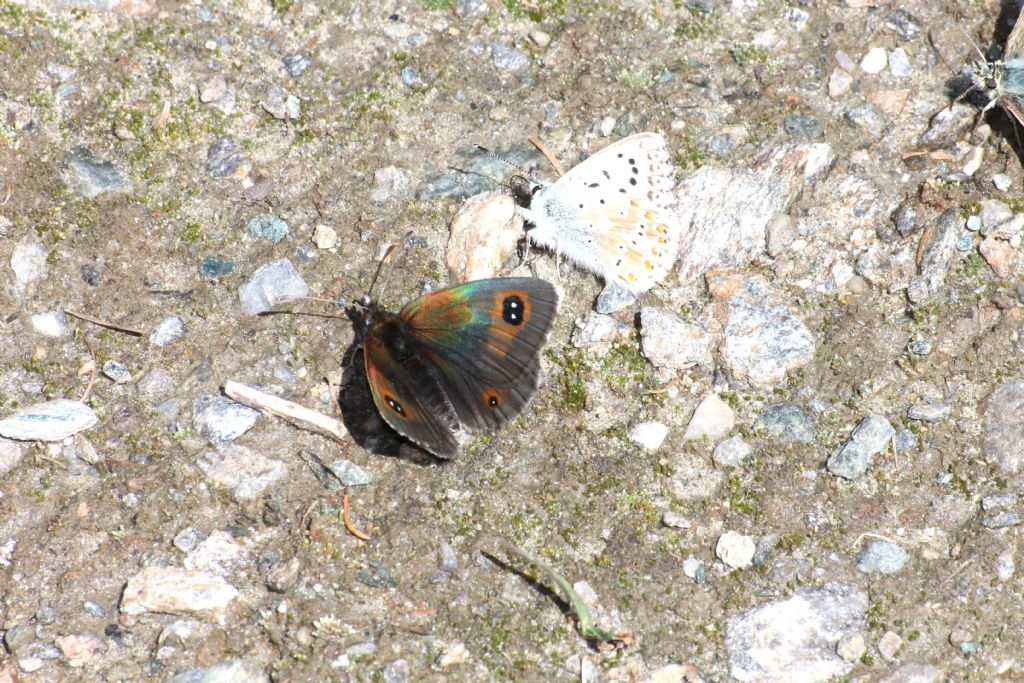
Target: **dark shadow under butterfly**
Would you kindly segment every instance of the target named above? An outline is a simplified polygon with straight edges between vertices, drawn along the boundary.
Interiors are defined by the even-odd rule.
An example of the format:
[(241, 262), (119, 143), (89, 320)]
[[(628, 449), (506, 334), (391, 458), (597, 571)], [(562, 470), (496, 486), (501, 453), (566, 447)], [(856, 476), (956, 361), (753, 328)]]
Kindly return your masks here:
[(396, 315), (373, 303), (348, 309), (356, 328), (356, 343), (362, 343), (366, 378), (376, 410), (393, 429), (439, 458), (453, 458), (470, 435), (496, 429), (523, 410), (539, 386), (540, 356), (558, 310), (558, 295), (552, 284), (537, 278), (497, 278), (464, 283), (426, 294), (405, 305)]

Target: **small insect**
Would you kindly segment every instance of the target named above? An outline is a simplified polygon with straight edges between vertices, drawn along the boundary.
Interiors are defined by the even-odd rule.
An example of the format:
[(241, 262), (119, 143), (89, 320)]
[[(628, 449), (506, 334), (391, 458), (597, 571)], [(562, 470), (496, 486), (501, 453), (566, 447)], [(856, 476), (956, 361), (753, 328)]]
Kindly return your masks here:
[(989, 101), (983, 109), (982, 114), (997, 105), (1003, 106), (1020, 124), (1024, 126), (1024, 23), (1018, 19), (1009, 36), (1003, 58), (995, 61), (988, 61), (977, 45), (970, 41), (982, 59), (972, 64), (971, 73), (972, 87), (956, 99), (962, 99), (971, 92), (978, 90), (984, 91), (989, 97)]
[(532, 243), (550, 249), (603, 278), (606, 283), (615, 283), (635, 294), (645, 292), (665, 277), (674, 265), (679, 247), (681, 226), (674, 209), (674, 170), (664, 138), (657, 133), (645, 132), (630, 136), (606, 147), (576, 166), (552, 184), (533, 182), (529, 208), (519, 209), (525, 220), (534, 226), (526, 233)]

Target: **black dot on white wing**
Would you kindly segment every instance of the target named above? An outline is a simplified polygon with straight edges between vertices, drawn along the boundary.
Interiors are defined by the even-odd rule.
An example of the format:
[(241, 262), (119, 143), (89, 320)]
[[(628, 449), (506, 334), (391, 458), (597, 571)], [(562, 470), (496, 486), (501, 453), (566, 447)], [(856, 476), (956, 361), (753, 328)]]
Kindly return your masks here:
[(620, 188), (619, 191), (620, 193), (625, 194), (626, 194), (626, 190), (624, 188)]
[(604, 199), (603, 198), (599, 200), (602, 205), (606, 203)]
[(628, 161), (628, 163), (632, 166), (636, 164), (635, 159), (631, 158)]
[(631, 170), (633, 174), (638, 174), (639, 172), (639, 170), (635, 165)]
[(617, 156), (618, 158), (622, 158), (624, 155), (622, 153), (618, 153)]
[(583, 209), (584, 208), (584, 204), (582, 203), (581, 203), (578, 205), (580, 209)]
[(591, 183), (587, 186), (590, 188), (595, 188), (599, 187), (599, 183), (598, 183), (594, 182), (596, 183)]
[(629, 181), (632, 186), (636, 186), (637, 184), (637, 182), (636, 178), (632, 178), (632, 176), (629, 180)]

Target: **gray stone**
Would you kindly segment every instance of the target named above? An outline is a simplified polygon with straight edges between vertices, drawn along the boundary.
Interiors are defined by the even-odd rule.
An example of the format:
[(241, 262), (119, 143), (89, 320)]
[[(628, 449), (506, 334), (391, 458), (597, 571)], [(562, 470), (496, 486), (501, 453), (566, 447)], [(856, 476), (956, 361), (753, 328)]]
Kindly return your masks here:
[(826, 143), (791, 143), (776, 148), (754, 162), (751, 168), (720, 168), (704, 166), (683, 179), (674, 190), (680, 224), (686, 226), (680, 240), (680, 255), (676, 266), (681, 282), (696, 282), (710, 269), (716, 267), (734, 268), (745, 267), (764, 252), (767, 226), (774, 217), (785, 212), (806, 186), (813, 185), (826, 172), (834, 157), (833, 149)]
[(820, 587), (799, 588), (790, 598), (750, 609), (726, 621), (725, 638), (730, 674), (738, 680), (771, 683), (787, 683), (792, 681), (823, 682), (843, 677), (853, 669), (853, 663), (844, 661), (836, 652), (838, 642), (863, 630), (868, 603), (867, 595), (853, 587), (830, 582)]
[(913, 303), (922, 303), (942, 289), (956, 253), (956, 245), (963, 222), (958, 209), (950, 209), (941, 215), (936, 224), (935, 233), (924, 249), (920, 261), (919, 274), (912, 280), (908, 289), (908, 296)]
[(198, 396), (193, 402), (193, 426), (199, 434), (205, 437), (215, 444), (221, 445), (234, 440), (253, 427), (259, 419), (261, 413), (258, 411), (219, 395)]
[(636, 295), (615, 283), (608, 283), (600, 293), (595, 303), (595, 311), (602, 314), (610, 314), (623, 309), (633, 304), (636, 300)]
[(754, 430), (771, 434), (786, 442), (812, 443), (816, 433), (815, 419), (794, 403), (781, 403), (769, 407), (760, 414), (754, 424)]
[(63, 311), (51, 311), (38, 314), (34, 314), (30, 316), (30, 321), (34, 332), (43, 336), (54, 338), (65, 336), (68, 331), (68, 325), (66, 317)]
[(917, 448), (917, 438), (915, 433), (907, 428), (896, 433), (894, 441), (895, 441), (895, 448), (898, 453), (904, 453), (909, 452)]
[(454, 10), (457, 17), (463, 20), (473, 19), (486, 13), (488, 8), (484, 0), (457, 0)]
[(439, 553), (439, 568), (443, 571), (450, 573), (457, 571), (459, 566), (457, 553), (454, 547), (448, 543), (441, 543)]
[(901, 547), (890, 542), (882, 540), (875, 540), (857, 554), (856, 565), (858, 571), (868, 574), (892, 574), (900, 571), (910, 558), (909, 553)]
[(987, 458), (996, 463), (1003, 472), (1014, 474), (1024, 471), (1024, 379), (1016, 378), (1006, 382), (993, 391), (986, 402), (984, 447)]
[(176, 674), (168, 679), (166, 683), (270, 683), (271, 678), (258, 663), (252, 660), (238, 658), (229, 660), (206, 667), (194, 669)]
[(712, 455), (714, 462), (719, 465), (727, 467), (739, 467), (753, 452), (752, 447), (744, 441), (740, 435), (736, 435), (719, 443), (715, 448)]
[(981, 522), (982, 526), (989, 529), (997, 529), (1011, 527), (1020, 525), (1022, 521), (1021, 513), (1015, 512), (1003, 512), (995, 515), (984, 518)]
[(76, 188), (83, 197), (92, 199), (102, 194), (130, 193), (134, 190), (132, 184), (121, 170), (111, 162), (97, 157), (88, 147), (78, 146), (65, 153), (64, 158), (67, 169), (65, 176), (67, 184)]
[(163, 347), (169, 345), (183, 336), (186, 331), (185, 325), (181, 319), (175, 316), (169, 316), (158, 323), (152, 330), (149, 337), (150, 343), (158, 347)]
[(282, 60), (287, 73), (293, 78), (298, 78), (306, 71), (311, 64), (310, 59), (304, 55), (300, 54), (293, 54), (285, 56)]
[(261, 494), (266, 488), (286, 475), (288, 470), (284, 463), (274, 460), (236, 444), (231, 444), (222, 448), (205, 452), (197, 459), (197, 464), (205, 475), (226, 488), (238, 499), (251, 499)]
[(794, 311), (780, 302), (780, 297), (772, 291), (767, 281), (759, 276), (751, 276), (742, 280), (728, 299), (728, 317), (725, 327), (725, 342), (722, 352), (723, 359), (736, 377), (747, 380), (758, 387), (769, 387), (782, 381), (788, 371), (809, 363), (814, 358), (815, 342), (810, 331)]
[(399, 197), (407, 191), (410, 182), (404, 171), (393, 165), (377, 169), (374, 173), (374, 187), (371, 193), (371, 199), (375, 202), (382, 202)]
[(886, 125), (886, 121), (884, 116), (881, 111), (871, 103), (865, 103), (853, 108), (846, 112), (845, 117), (848, 123), (859, 130), (870, 140), (875, 140), (881, 137)]
[(921, 22), (914, 16), (902, 9), (898, 9), (891, 12), (887, 18), (886, 25), (892, 28), (903, 41), (911, 41), (922, 29)]
[(794, 114), (786, 117), (783, 124), (785, 131), (792, 137), (801, 141), (811, 141), (823, 137), (824, 133), (823, 128), (820, 122), (815, 116), (808, 114)]
[(294, 121), (299, 119), (301, 115), (301, 102), (297, 96), (286, 92), (280, 87), (275, 85), (270, 87), (261, 104), (264, 110), (276, 119)]
[(984, 497), (981, 501), (981, 506), (983, 510), (987, 511), (1005, 508), (1014, 506), (1018, 503), (1019, 497), (1016, 493), (1003, 493), (999, 494), (994, 494)]
[(23, 238), (13, 249), (10, 259), (10, 265), (15, 274), (15, 280), (20, 290), (32, 282), (46, 278), (49, 273), (48, 254), (33, 233)]
[(276, 244), (289, 235), (290, 232), (288, 224), (280, 218), (272, 214), (265, 213), (256, 216), (249, 220), (247, 224), (247, 231), (249, 236), (254, 239), (265, 239)]
[(979, 202), (980, 206), (980, 218), (983, 225), (987, 227), (992, 227), (997, 226), (1009, 220), (1014, 216), (1013, 212), (1007, 203), (996, 199), (984, 199)]
[(618, 323), (615, 318), (597, 313), (591, 313), (585, 320), (577, 322), (572, 335), (572, 344), (578, 348), (583, 348), (610, 341), (618, 335)]
[(367, 485), (372, 482), (372, 477), (365, 469), (346, 459), (338, 459), (326, 466), (327, 468), (344, 486), (358, 486)]
[(79, 402), (66, 399), (58, 399), (51, 401), (34, 404), (18, 411), (0, 421), (0, 436), (20, 441), (37, 441), (56, 442), (95, 426), (99, 420), (95, 412), (88, 406)]
[(640, 313), (641, 341), (641, 352), (655, 366), (674, 369), (684, 369), (698, 364), (708, 367), (712, 365), (711, 350), (715, 338), (700, 326), (682, 320), (666, 309), (651, 307), (643, 307)]
[(524, 70), (530, 66), (530, 59), (528, 55), (517, 48), (505, 46), (499, 43), (493, 43), (490, 47), (491, 56), (494, 64), (499, 70), (515, 72)]
[(827, 469), (832, 474), (849, 479), (857, 479), (865, 473), (873, 456), (886, 448), (895, 431), (887, 419), (880, 415), (868, 414), (853, 431), (846, 443), (834, 452), (827, 462)]
[(909, 77), (912, 73), (913, 69), (906, 51), (902, 47), (892, 50), (888, 55), (888, 66), (890, 74), (895, 78), (900, 79)]
[(216, 178), (230, 176), (246, 161), (241, 146), (230, 137), (222, 137), (213, 141), (208, 148), (206, 169), (209, 175)]
[(107, 360), (102, 367), (102, 373), (117, 384), (123, 384), (130, 383), (133, 377), (130, 371), (126, 365), (118, 361), (112, 360)]
[(919, 420), (932, 423), (942, 422), (948, 418), (952, 408), (948, 405), (933, 403), (928, 403), (911, 406), (908, 410), (908, 418), (915, 420)]
[(246, 314), (255, 315), (270, 310), (276, 305), (303, 297), (308, 296), (309, 292), (308, 286), (288, 259), (284, 258), (261, 266), (246, 283), (239, 288), (240, 303)]
[(0, 438), (0, 478), (18, 465), (27, 451), (27, 446), (17, 441), (8, 439)]

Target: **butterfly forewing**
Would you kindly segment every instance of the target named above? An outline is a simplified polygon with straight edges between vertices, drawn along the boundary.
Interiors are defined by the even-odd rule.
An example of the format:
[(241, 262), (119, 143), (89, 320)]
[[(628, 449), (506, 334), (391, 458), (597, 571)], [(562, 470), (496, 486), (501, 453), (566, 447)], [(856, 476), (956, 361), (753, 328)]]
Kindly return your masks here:
[(674, 263), (679, 247), (680, 225), (674, 209), (674, 171), (664, 139), (656, 133), (642, 133), (621, 140), (603, 149), (572, 169), (554, 184), (540, 192), (525, 215), (536, 226), (527, 234), (534, 243), (554, 250), (593, 272), (636, 293), (645, 291), (664, 278)]
[(441, 373), (446, 394), (460, 423), (466, 430), (475, 432), (494, 429), (518, 414), (531, 398), (538, 385), (540, 355), (557, 313), (558, 295), (551, 283), (533, 278), (499, 278), (466, 283), (428, 294), (404, 307), (399, 315), (408, 323), (411, 333), (425, 359)]

